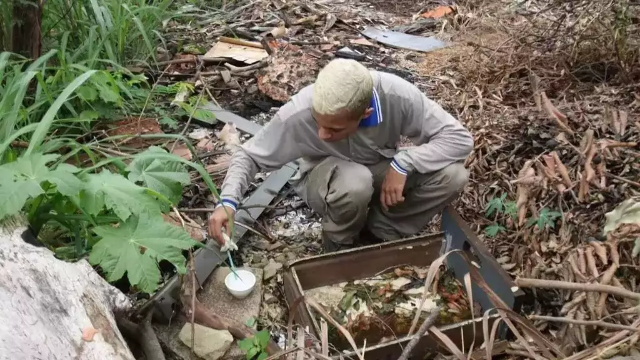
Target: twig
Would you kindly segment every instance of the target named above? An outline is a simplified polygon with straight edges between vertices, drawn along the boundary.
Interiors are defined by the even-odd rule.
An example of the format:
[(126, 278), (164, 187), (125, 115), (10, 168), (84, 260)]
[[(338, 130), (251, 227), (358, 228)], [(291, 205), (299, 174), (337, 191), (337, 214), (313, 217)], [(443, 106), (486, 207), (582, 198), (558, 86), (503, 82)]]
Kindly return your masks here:
[(559, 289), (576, 291), (597, 292), (605, 293), (636, 300), (640, 300), (640, 293), (636, 293), (629, 290), (614, 286), (597, 284), (575, 283), (563, 281), (546, 280), (523, 278), (519, 278), (515, 280), (516, 286), (527, 288)]
[(618, 176), (608, 172), (605, 172), (605, 175), (612, 178), (626, 183), (634, 186), (640, 188), (640, 183)]
[(528, 319), (534, 320), (538, 320), (580, 325), (592, 326), (617, 330), (626, 330), (631, 331), (640, 332), (640, 328), (601, 321), (580, 320), (564, 317), (559, 317), (536, 315), (530, 315)]
[(262, 60), (252, 65), (242, 67), (238, 67), (227, 63), (225, 65), (230, 71), (232, 73), (240, 73), (258, 69), (265, 67), (269, 64), (266, 60)]
[(425, 335), (428, 330), (435, 322), (440, 314), (440, 309), (439, 307), (432, 310), (432, 311), (427, 318), (420, 327), (417, 332), (412, 338), (403, 351), (401, 355), (397, 360), (408, 360), (411, 353), (418, 343), (421, 338)]

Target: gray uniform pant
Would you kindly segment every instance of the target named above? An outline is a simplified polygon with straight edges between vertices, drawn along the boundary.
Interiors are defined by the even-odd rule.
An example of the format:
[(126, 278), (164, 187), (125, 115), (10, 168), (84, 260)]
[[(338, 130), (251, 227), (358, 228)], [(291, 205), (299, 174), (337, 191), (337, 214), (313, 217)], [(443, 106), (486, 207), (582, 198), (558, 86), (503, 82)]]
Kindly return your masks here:
[(469, 174), (462, 163), (454, 163), (437, 172), (425, 174), (413, 173), (408, 176), (403, 194), (405, 200), (386, 211), (379, 204), (380, 189), (386, 173), (390, 168), (391, 159), (367, 166), (333, 157), (327, 157), (294, 186), (296, 191), (309, 207), (322, 216), (323, 238), (337, 244), (351, 245), (366, 225), (373, 235), (385, 240), (393, 240), (413, 235), (421, 231), (436, 214), (457, 197), (467, 183)]

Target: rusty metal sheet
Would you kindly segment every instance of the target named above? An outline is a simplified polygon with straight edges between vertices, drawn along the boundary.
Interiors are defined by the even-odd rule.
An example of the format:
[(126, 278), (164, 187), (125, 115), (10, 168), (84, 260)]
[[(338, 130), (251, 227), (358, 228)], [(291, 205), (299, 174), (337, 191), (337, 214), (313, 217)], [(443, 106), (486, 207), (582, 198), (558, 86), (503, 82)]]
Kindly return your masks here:
[[(298, 164), (293, 162), (271, 173), (260, 185), (242, 204), (246, 206), (263, 205), (268, 206), (274, 198), (297, 170)], [(156, 321), (167, 322), (173, 317), (179, 303), (179, 278), (174, 275), (146, 304), (155, 304), (157, 310), (155, 314)], [(226, 254), (221, 253), (214, 240), (208, 240), (207, 244), (214, 250), (204, 249), (199, 249), (194, 252), (194, 258), (196, 277), (201, 285), (226, 258)], [(233, 122), (239, 130), (254, 135), (263, 127), (258, 124), (251, 122), (231, 112), (209, 103), (207, 109), (213, 111), (219, 121), (226, 122)], [(265, 209), (265, 207), (252, 207), (246, 211), (242, 209), (237, 212), (235, 220), (246, 225), (252, 225)], [(234, 235), (234, 242), (239, 243), (247, 231), (244, 227), (237, 226)], [(145, 305), (136, 312), (140, 314), (149, 306)]]
[[(512, 309), (517, 312), (520, 310), (525, 293), (515, 285), (511, 278), (495, 259), (460, 216), (453, 208), (447, 207), (442, 213), (441, 226), (444, 236), (444, 241), (441, 253), (454, 249), (461, 249), (467, 251), (471, 258), (475, 260), (480, 267), (479, 272), (490, 288)], [(456, 269), (455, 274), (460, 282), (464, 284), (464, 277), (469, 270), (468, 263), (459, 254), (453, 253), (445, 260), (448, 267)], [(493, 308), (493, 304), (484, 291), (476, 284), (472, 283), (473, 298), (485, 309)], [(505, 336), (508, 330), (506, 324), (501, 324), (499, 328), (499, 336)]]
[(446, 47), (448, 46), (448, 44), (434, 37), (428, 37), (412, 35), (394, 31), (382, 30), (372, 27), (366, 27), (362, 33), (365, 36), (373, 39), (381, 43), (392, 47), (423, 52), (431, 51)]

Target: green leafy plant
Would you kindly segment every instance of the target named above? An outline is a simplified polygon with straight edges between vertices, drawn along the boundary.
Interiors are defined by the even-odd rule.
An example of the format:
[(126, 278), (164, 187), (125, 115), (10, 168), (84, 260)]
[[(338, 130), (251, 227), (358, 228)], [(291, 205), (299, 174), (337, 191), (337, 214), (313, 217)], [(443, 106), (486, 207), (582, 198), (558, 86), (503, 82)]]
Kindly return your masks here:
[[(215, 195), (215, 186), (204, 169), (158, 147), (153, 147), (132, 157), (132, 161), (126, 166), (120, 158), (109, 158), (87, 168), (80, 168), (66, 162), (77, 152), (84, 151), (91, 157), (93, 144), (83, 145), (69, 139), (48, 139), (51, 129), (61, 122), (60, 113), (83, 103), (74, 103), (74, 97), (83, 86), (98, 87), (96, 81), (102, 82), (115, 93), (117, 86), (112, 75), (98, 70), (88, 70), (80, 74), (50, 99), (44, 95), (39, 123), (21, 123), (19, 116), (24, 113), (26, 88), (23, 83), (32, 83), (33, 78), (41, 74), (29, 67), (25, 73), (14, 69), (5, 90), (11, 93), (2, 99), (1, 106), (9, 111), (1, 116), (4, 126), (0, 135), (0, 158), (4, 159), (0, 167), (0, 219), (25, 211), (35, 235), (48, 223), (65, 230), (74, 243), (68, 249), (55, 249), (57, 254), (74, 254), (76, 258), (90, 252), (89, 260), (94, 265), (100, 266), (111, 282), (127, 276), (130, 284), (145, 292), (153, 292), (162, 278), (157, 264), (164, 259), (173, 265), (180, 274), (186, 272), (184, 250), (201, 245), (192, 239), (184, 229), (164, 222), (162, 215), (181, 200), (182, 187), (190, 182), (185, 165), (197, 168)], [(11, 147), (13, 141), (20, 138), (28, 140), (27, 150), (16, 150)], [(8, 55), (0, 54), (0, 72), (8, 63)], [(51, 153), (64, 145), (67, 149), (65, 155)], [(85, 96), (92, 91), (84, 89)]]
[(563, 215), (560, 212), (552, 211), (545, 207), (540, 212), (538, 218), (530, 218), (527, 222), (527, 227), (534, 225), (543, 230), (545, 226), (549, 226), (551, 229), (555, 228), (555, 220)]
[(257, 332), (254, 336), (246, 338), (237, 342), (240, 349), (246, 353), (246, 359), (251, 360), (255, 358), (258, 360), (265, 360), (268, 356), (266, 349), (270, 339), (270, 335), (267, 329)]
[(506, 230), (503, 226), (496, 223), (490, 225), (485, 228), (485, 232), (487, 236), (491, 238), (495, 237), (499, 234), (497, 233), (502, 233)]
[(506, 201), (507, 197), (507, 193), (504, 193), (498, 197), (492, 197), (486, 205), (485, 212), (486, 217), (493, 217), (495, 222), (484, 229), (486, 235), (491, 238), (495, 237), (500, 233), (504, 233), (507, 229), (497, 221), (501, 220), (501, 216), (506, 216), (512, 220), (515, 220), (517, 216), (517, 210), (515, 202), (511, 201)]
[(498, 215), (504, 211), (504, 201), (507, 195), (508, 194), (504, 193), (499, 197), (493, 197), (488, 203), (486, 209), (486, 216), (489, 217), (494, 214)]

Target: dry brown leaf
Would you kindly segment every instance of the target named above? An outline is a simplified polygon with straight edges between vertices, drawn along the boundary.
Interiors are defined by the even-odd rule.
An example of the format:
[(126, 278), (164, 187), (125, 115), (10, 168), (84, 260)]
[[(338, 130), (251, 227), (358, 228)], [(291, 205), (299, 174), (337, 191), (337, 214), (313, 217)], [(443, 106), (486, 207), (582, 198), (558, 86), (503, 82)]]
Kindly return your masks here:
[(607, 239), (607, 244), (610, 248), (612, 261), (616, 266), (620, 266), (620, 258), (618, 248), (618, 242), (612, 239)]
[(596, 174), (592, 166), (592, 162), (595, 155), (596, 155), (597, 147), (593, 144), (592, 144), (587, 153), (587, 154), (584, 167), (585, 167), (585, 171), (586, 181), (590, 183), (594, 178), (595, 178)]
[(596, 240), (593, 240), (588, 242), (588, 243), (594, 250), (596, 254), (604, 265), (607, 265), (608, 263), (607, 251), (605, 246)]
[(420, 16), (424, 18), (428, 18), (437, 19), (441, 18), (453, 12), (453, 8), (449, 6), (441, 5), (427, 12), (421, 14)]
[(580, 144), (580, 150), (583, 155), (585, 155), (590, 148), (593, 143), (594, 135), (594, 131), (593, 129), (589, 129), (587, 130), (586, 130), (585, 134), (582, 138)]
[[(517, 190), (517, 196), (516, 205), (518, 213), (518, 226), (520, 227), (524, 225), (525, 223), (527, 211), (527, 204), (529, 200), (529, 188), (526, 181), (522, 181), (521, 183), (518, 183)], [(533, 162), (532, 160), (527, 160), (518, 175), (518, 180), (525, 179), (530, 179), (535, 178), (535, 170), (532, 168)]]
[(620, 110), (619, 113), (620, 131), (619, 133), (620, 137), (624, 136), (626, 132), (626, 130), (628, 123), (628, 116), (627, 112)]
[(181, 143), (180, 143), (176, 145), (172, 151), (172, 153), (181, 157), (187, 160), (191, 160), (192, 158), (192, 154), (188, 147), (185, 145)]
[(100, 331), (91, 326), (84, 328), (82, 331), (82, 340), (86, 341), (87, 342), (92, 342), (94, 337)]
[(587, 265), (591, 273), (594, 278), (598, 278), (599, 274), (596, 264), (594, 254), (594, 249), (591, 247), (587, 247), (585, 251), (585, 254)]
[(572, 186), (572, 182), (567, 169), (561, 161), (557, 153), (557, 152), (554, 151), (550, 153), (554, 159), (555, 164), (559, 173), (560, 173), (561, 177), (563, 180), (566, 187), (569, 188)]
[(543, 106), (547, 112), (557, 123), (562, 129), (572, 135), (576, 134), (568, 125), (566, 122), (568, 118), (556, 108), (546, 96), (545, 92), (541, 92), (541, 96), (543, 104)]
[(371, 42), (367, 39), (363, 37), (364, 38), (353, 39), (349, 41), (353, 44), (367, 46), (377, 47), (376, 45)]
[(580, 293), (580, 294), (576, 296), (570, 301), (564, 304), (560, 311), (560, 314), (563, 315), (568, 314), (571, 310), (575, 309), (578, 305), (585, 301), (587, 297), (585, 293)]
[(213, 151), (215, 143), (211, 140), (213, 139), (203, 138), (205, 139), (201, 139), (196, 145), (196, 148), (202, 151), (209, 152)]
[(584, 274), (585, 274), (587, 269), (586, 260), (584, 253), (584, 250), (581, 248), (577, 248), (577, 263), (581, 273)]
[(327, 13), (325, 21), (325, 24), (323, 28), (323, 33), (325, 33), (333, 27), (337, 20), (337, 18), (334, 14), (330, 13)]

